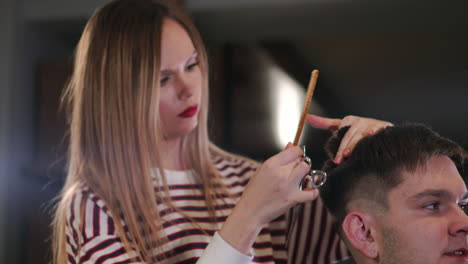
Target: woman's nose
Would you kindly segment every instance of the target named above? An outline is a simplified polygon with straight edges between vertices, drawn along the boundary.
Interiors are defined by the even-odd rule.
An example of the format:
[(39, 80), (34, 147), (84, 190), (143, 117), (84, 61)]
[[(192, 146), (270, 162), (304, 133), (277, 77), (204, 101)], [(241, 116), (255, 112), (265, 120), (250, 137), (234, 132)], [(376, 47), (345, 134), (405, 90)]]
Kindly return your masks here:
[(193, 89), (194, 91), (193, 85), (194, 85), (190, 80), (190, 79), (185, 76), (181, 75), (180, 74), (177, 78), (177, 94), (179, 98), (179, 99), (183, 99), (190, 98), (193, 94)]

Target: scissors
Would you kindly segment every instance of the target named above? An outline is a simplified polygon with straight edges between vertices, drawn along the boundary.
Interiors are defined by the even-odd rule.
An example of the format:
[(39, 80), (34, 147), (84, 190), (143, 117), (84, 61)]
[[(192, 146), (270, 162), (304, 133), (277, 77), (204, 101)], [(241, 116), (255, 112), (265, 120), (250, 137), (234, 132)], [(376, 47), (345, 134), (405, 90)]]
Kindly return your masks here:
[[(311, 188), (318, 189), (326, 182), (327, 176), (326, 172), (319, 170), (312, 170), (312, 164), (311, 159), (306, 154), (306, 148), (304, 144), (302, 147), (303, 151), (303, 155), (302, 157), (304, 162), (306, 162), (309, 166), (309, 172), (304, 176), (299, 185), (299, 190), (303, 190), (305, 188), (310, 184)], [(293, 209), (292, 216), (292, 220), (290, 226), (289, 226), (285, 244), (287, 249), (291, 235), (296, 223), (297, 217), (303, 206), (303, 203), (298, 203)]]

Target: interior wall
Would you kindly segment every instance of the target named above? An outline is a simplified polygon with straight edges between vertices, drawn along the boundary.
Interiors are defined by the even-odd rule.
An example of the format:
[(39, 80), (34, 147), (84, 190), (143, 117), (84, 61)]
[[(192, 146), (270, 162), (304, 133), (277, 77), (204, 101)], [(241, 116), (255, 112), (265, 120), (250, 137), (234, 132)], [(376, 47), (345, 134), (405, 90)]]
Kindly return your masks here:
[(379, 33), (328, 35), (319, 35), (312, 38), (295, 40), (294, 43), (300, 54), (308, 54), (307, 60), (315, 62), (322, 71), (323, 77), (329, 80), (329, 89), (342, 99), (340, 106), (352, 114), (361, 115), (368, 115), (389, 120), (393, 122), (426, 122), (443, 135), (449, 137), (466, 146), (468, 141), (468, 124), (459, 120), (468, 120), (468, 110), (465, 106), (468, 94), (466, 88), (468, 84), (468, 35), (464, 32), (446, 32)]
[[(46, 192), (48, 179), (37, 177), (34, 166), (35, 162), (37, 123), (37, 96), (36, 92), (37, 74), (37, 67), (42, 58), (59, 57), (72, 53), (69, 47), (61, 42), (61, 39), (37, 27), (25, 18), (23, 6), (24, 2), (16, 0), (1, 0), (0, 5), (0, 32), (2, 32), (0, 44), (0, 112), (0, 263), (25, 263), (27, 248), (35, 245), (28, 244), (28, 224), (34, 217), (35, 212), (45, 210), (45, 202), (51, 198)], [(43, 257), (47, 257), (45, 251)]]
[(0, 175), (0, 263), (8, 263), (7, 252), (9, 257), (12, 254), (16, 256), (15, 251), (11, 252), (6, 247), (12, 240), (15, 244), (15, 237), (7, 240), (9, 227), (7, 222), (10, 217), (9, 206), (7, 207), (9, 199), (11, 183), (10, 180), (17, 170), (18, 164), (15, 160), (11, 158), (12, 151), (12, 145), (10, 142), (15, 131), (11, 121), (18, 117), (11, 110), (13, 104), (12, 99), (16, 82), (15, 77), (17, 63), (15, 54), (19, 51), (15, 48), (18, 43), (17, 36), (17, 24), (18, 2), (14, 0), (5, 0), (0, 2), (0, 32), (2, 32), (0, 43), (0, 81)]

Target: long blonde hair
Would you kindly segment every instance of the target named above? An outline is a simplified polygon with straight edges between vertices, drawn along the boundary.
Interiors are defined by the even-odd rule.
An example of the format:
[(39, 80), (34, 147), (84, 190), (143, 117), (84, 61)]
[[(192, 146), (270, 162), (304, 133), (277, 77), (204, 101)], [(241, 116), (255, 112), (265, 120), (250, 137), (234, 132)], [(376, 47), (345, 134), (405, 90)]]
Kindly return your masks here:
[[(197, 51), (204, 80), (198, 127), (182, 139), (181, 150), (183, 164), (193, 169), (199, 178), (211, 217), (215, 215), (215, 196), (218, 191), (228, 195), (226, 188), (219, 188), (219, 175), (210, 157), (212, 153), (226, 154), (210, 142), (207, 129), (208, 97), (208, 65), (206, 52), (200, 36), (190, 19), (180, 8), (161, 1), (151, 0), (118, 0), (109, 3), (97, 10), (88, 21), (76, 50), (73, 74), (63, 96), (69, 112), (70, 140), (68, 174), (56, 208), (53, 225), (53, 243), (54, 263), (67, 263), (65, 226), (67, 213), (72, 198), (84, 185), (104, 201), (110, 213), (115, 219), (116, 228), (127, 250), (134, 249), (142, 261), (149, 263), (156, 261), (152, 249), (161, 245), (164, 240), (161, 230), (161, 218), (157, 210), (157, 199), (174, 208), (166, 195), (154, 192), (150, 168), (156, 165), (160, 170), (161, 178), (160, 187), (168, 187), (160, 161), (161, 154), (158, 148), (162, 139), (159, 121), (159, 90), (160, 46), (163, 20), (169, 18), (179, 23), (189, 34)], [(120, 220), (124, 220), (129, 231), (125, 231)]]

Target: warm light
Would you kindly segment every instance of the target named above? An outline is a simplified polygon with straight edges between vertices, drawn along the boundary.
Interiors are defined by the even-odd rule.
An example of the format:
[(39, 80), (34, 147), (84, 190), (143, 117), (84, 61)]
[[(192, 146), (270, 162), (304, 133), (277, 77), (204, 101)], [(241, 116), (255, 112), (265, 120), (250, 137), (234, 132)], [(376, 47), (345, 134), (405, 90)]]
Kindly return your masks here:
[(282, 71), (275, 67), (270, 67), (270, 82), (272, 90), (273, 100), (273, 104), (272, 104), (274, 116), (273, 117), (273, 121), (275, 132), (275, 139), (277, 146), (281, 149), (285, 147), (288, 142), (293, 142), (304, 102), (303, 102), (305, 95), (305, 90), (295, 81)]

